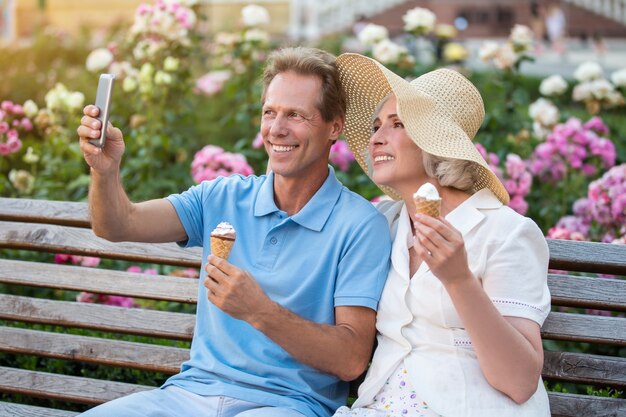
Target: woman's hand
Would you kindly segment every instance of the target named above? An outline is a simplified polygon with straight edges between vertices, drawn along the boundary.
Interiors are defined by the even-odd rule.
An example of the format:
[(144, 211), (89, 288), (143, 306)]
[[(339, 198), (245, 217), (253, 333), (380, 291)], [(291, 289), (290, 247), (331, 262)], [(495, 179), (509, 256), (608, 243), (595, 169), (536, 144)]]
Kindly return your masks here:
[(442, 217), (436, 218), (426, 215), (416, 214), (414, 223), (415, 231), (415, 240), (414, 249), (420, 258), (427, 264), (434, 275), (446, 286), (472, 277), (469, 267), (464, 242), (461, 233)]

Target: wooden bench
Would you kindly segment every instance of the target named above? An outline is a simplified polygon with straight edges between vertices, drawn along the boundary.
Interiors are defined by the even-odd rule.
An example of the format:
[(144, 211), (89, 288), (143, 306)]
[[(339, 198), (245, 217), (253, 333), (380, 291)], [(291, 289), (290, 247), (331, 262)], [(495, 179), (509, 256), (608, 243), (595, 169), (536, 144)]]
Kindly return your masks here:
[[(96, 268), (12, 259), (15, 250), (94, 256), (110, 259), (198, 269), (200, 264), (200, 252), (180, 249), (174, 244), (111, 243), (96, 237), (91, 233), (87, 206), (83, 203), (59, 202), (0, 198), (0, 248), (6, 248), (0, 262), (0, 364), (7, 364), (6, 358), (32, 358), (30, 369), (0, 365), (0, 416), (73, 416), (78, 412), (59, 409), (96, 405), (130, 393), (151, 388), (123, 381), (81, 376), (81, 369), (128, 369), (157, 373), (157, 379), (178, 372), (180, 363), (189, 357), (188, 344), (192, 337), (197, 287), (197, 279), (165, 275), (151, 275)], [(552, 340), (591, 343), (611, 353), (626, 346), (626, 318), (584, 314), (584, 308), (626, 312), (626, 280), (571, 275), (549, 274), (549, 283), (554, 307), (541, 331), (548, 350)], [(545, 350), (544, 380), (615, 388), (619, 390), (626, 388), (626, 357), (579, 353), (573, 348), (561, 351)], [(549, 240), (551, 269), (626, 275), (626, 246), (581, 242)], [(549, 393), (552, 416), (626, 416), (626, 399), (563, 393)], [(63, 300), (74, 291), (129, 296), (141, 299), (170, 301), (178, 304), (152, 302), (149, 308), (128, 308)], [(38, 370), (40, 361), (63, 360), (54, 373)], [(32, 288), (49, 288), (50, 298), (44, 298)], [(165, 311), (172, 306), (187, 306), (187, 312)], [(137, 341), (121, 340), (123, 334), (142, 337)], [(67, 369), (79, 369), (74, 375), (62, 374)]]

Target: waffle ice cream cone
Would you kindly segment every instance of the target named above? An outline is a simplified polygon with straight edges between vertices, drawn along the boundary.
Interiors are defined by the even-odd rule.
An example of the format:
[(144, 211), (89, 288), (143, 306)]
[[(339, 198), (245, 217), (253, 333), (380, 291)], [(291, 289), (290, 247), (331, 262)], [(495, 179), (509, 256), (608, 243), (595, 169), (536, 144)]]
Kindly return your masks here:
[(413, 196), (416, 213), (421, 214), (428, 215), (432, 217), (439, 217), (441, 213), (441, 200), (435, 187), (429, 183), (425, 183), (420, 188)]
[(236, 239), (236, 234), (234, 228), (228, 222), (223, 222), (218, 224), (211, 234), (211, 253), (223, 259), (228, 259), (230, 253)]
[(441, 209), (441, 199), (435, 200), (429, 200), (425, 198), (421, 197), (414, 197), (414, 200), (416, 208), (416, 213), (421, 214), (428, 215), (432, 217), (439, 217)]

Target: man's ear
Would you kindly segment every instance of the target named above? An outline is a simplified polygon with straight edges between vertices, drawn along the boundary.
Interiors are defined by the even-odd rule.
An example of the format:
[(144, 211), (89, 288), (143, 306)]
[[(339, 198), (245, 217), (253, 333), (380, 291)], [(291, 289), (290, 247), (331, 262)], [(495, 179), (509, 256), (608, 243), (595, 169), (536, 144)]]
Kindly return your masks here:
[(332, 128), (330, 136), (330, 138), (328, 139), (332, 140), (333, 144), (338, 140), (343, 130), (345, 122), (344, 118), (339, 116), (334, 119), (334, 120), (332, 124)]

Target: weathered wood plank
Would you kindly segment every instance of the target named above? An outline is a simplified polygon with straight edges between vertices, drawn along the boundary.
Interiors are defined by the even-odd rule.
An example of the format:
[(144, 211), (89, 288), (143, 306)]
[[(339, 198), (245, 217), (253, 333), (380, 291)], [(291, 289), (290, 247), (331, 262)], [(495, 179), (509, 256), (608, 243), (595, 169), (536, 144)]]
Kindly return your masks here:
[(200, 268), (201, 252), (198, 248), (188, 249), (179, 248), (175, 243), (156, 244), (121, 242), (111, 242), (95, 236), (91, 230), (73, 227), (39, 224), (32, 224), (0, 221), (0, 248), (10, 248), (82, 255), (126, 260), (130, 261), (174, 265), (196, 268)]
[(626, 400), (609, 398), (587, 396), (585, 395), (567, 394), (548, 392), (552, 417), (622, 417), (626, 415)]
[(595, 355), (566, 352), (545, 351), (544, 364), (542, 374), (545, 379), (557, 380), (577, 383), (592, 384), (604, 386), (611, 386), (622, 389), (626, 386), (626, 358)]
[(626, 280), (553, 274), (548, 274), (548, 283), (553, 305), (599, 309), (614, 311), (626, 311)]
[(0, 351), (18, 354), (32, 355), (99, 364), (171, 374), (179, 372), (181, 363), (189, 359), (189, 349), (132, 342), (75, 335), (0, 326)]
[(52, 399), (92, 405), (97, 405), (130, 394), (155, 388), (154, 387), (80, 377), (70, 376), (3, 367), (0, 367), (0, 392), (4, 392), (16, 394), (22, 394), (34, 397)]
[(30, 298), (26, 297), (0, 294), (0, 319), (83, 328), (130, 334), (186, 340), (191, 340), (195, 321), (195, 315), (182, 313), (119, 307), (104, 305)]
[(31, 223), (45, 223), (90, 228), (90, 218), (87, 204), (81, 202), (51, 201), (30, 199), (0, 198), (0, 220), (11, 221), (21, 221)]
[(23, 285), (98, 293), (188, 303), (195, 303), (197, 299), (198, 280), (171, 276), (153, 275), (66, 265), (48, 264), (14, 260), (0, 259), (0, 283)]
[(592, 242), (586, 242), (563, 240), (547, 239), (550, 252), (550, 268), (558, 270), (602, 273), (620, 275), (626, 276), (626, 245), (620, 245)]
[(541, 329), (542, 338), (584, 342), (610, 344), (622, 346), (626, 346), (626, 319), (615, 317), (610, 317), (552, 312), (549, 315)]
[(80, 413), (71, 411), (53, 409), (34, 406), (14, 403), (0, 402), (0, 417), (73, 417), (78, 415)]

